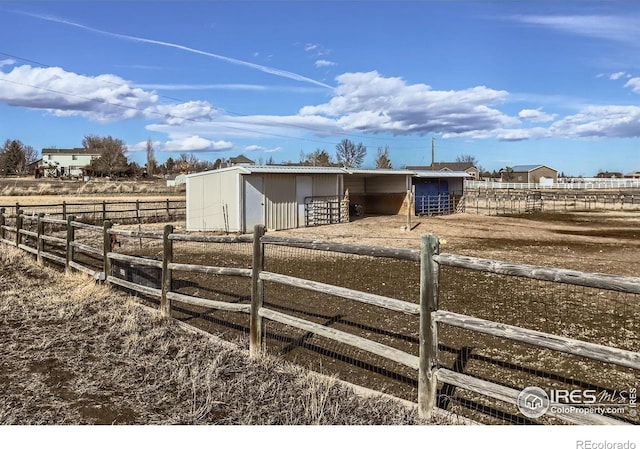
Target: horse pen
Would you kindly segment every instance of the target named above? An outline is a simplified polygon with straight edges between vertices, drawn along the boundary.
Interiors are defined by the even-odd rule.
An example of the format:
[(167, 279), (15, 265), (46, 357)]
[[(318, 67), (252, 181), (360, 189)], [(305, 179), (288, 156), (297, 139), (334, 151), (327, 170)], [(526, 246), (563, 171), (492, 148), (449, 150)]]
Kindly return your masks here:
[[(38, 260), (50, 260), (72, 269), (77, 269), (140, 294), (142, 300), (175, 318), (233, 341), (250, 339), (252, 352), (264, 351), (349, 382), (415, 402), (425, 414), (440, 408), (485, 423), (639, 423), (629, 395), (637, 386), (639, 357), (640, 278), (631, 276), (607, 275), (446, 253), (447, 242), (432, 235), (422, 237), (422, 248), (400, 248), (321, 241), (304, 228), (288, 234), (257, 231), (255, 235), (221, 236), (181, 233), (169, 225), (160, 230), (80, 223), (69, 217), (65, 220), (0, 214), (1, 241), (33, 253)], [(594, 391), (600, 398), (610, 397), (612, 410), (602, 414), (550, 412), (539, 418), (524, 417), (517, 407), (518, 392), (532, 385), (548, 391), (569, 390)], [(459, 218), (443, 221), (448, 227), (461, 223)], [(562, 244), (569, 245), (570, 238), (560, 235)]]

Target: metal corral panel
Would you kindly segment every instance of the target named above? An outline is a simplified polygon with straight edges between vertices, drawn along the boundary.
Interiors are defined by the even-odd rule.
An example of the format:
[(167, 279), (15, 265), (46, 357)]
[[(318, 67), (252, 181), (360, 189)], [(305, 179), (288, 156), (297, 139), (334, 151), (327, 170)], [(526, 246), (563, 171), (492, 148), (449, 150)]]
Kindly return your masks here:
[(265, 202), (265, 223), (268, 230), (279, 230), (297, 228), (296, 175), (282, 174), (264, 174), (264, 180)]
[(223, 231), (235, 232), (240, 230), (238, 189), (239, 183), (239, 171), (220, 171), (218, 172), (209, 172), (200, 176), (187, 176), (187, 230), (194, 231), (218, 230)]

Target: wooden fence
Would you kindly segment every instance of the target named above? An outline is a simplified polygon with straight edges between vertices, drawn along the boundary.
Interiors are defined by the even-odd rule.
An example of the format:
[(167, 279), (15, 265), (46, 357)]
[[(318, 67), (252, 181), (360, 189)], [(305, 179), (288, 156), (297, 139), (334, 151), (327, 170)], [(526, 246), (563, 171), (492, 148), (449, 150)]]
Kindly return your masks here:
[[(420, 415), (426, 418), (431, 416), (437, 404), (437, 383), (441, 382), (469, 390), (506, 403), (516, 404), (520, 390), (445, 368), (438, 363), (438, 325), (442, 324), (528, 344), (640, 371), (640, 353), (596, 344), (447, 311), (439, 308), (439, 272), (441, 266), (458, 267), (477, 271), (636, 294), (640, 294), (640, 278), (586, 273), (577, 271), (517, 264), (449, 254), (439, 254), (439, 240), (432, 234), (422, 236), (421, 250), (401, 249), (304, 240), (265, 235), (263, 226), (256, 226), (253, 235), (225, 236), (175, 234), (172, 225), (166, 225), (162, 233), (115, 229), (108, 220), (100, 226), (77, 222), (72, 215), (63, 220), (17, 214), (14, 226), (9, 226), (7, 213), (0, 210), (0, 242), (33, 253), (40, 264), (46, 259), (65, 266), (67, 270), (76, 269), (102, 280), (157, 299), (163, 317), (171, 316), (173, 303), (181, 303), (249, 315), (250, 354), (255, 357), (264, 350), (264, 320), (273, 321), (339, 342), (399, 363), (415, 370), (418, 390), (417, 402)], [(409, 260), (420, 263), (420, 291), (418, 300), (413, 303), (371, 293), (272, 272), (265, 270), (265, 249), (268, 245), (302, 248), (378, 258)], [(326, 294), (418, 317), (419, 326), (418, 356), (369, 339), (300, 318), (264, 305), (264, 282), (269, 282)], [(179, 271), (225, 276), (250, 278), (251, 304), (234, 303), (202, 298), (173, 291), (172, 278)], [(209, 243), (253, 243), (252, 268), (175, 263), (173, 257), (174, 243), (179, 241)], [(156, 260), (113, 252), (114, 236), (151, 239), (162, 242), (163, 258)], [(152, 268), (161, 273), (160, 288), (149, 287), (114, 276), (110, 267), (114, 261)], [(548, 414), (567, 422), (578, 424), (624, 424), (619, 420), (598, 414), (556, 411), (551, 408)], [(89, 254), (101, 261), (101, 267), (90, 267), (75, 261), (80, 253)], [(76, 240), (76, 233), (79, 229), (94, 234), (97, 245), (87, 245)], [(66, 230), (65, 239), (44, 234), (44, 224)], [(64, 248), (64, 257), (45, 250), (45, 244), (52, 244)], [(36, 222), (36, 231), (24, 230), (23, 223), (29, 220)]]
[(0, 205), (10, 216), (15, 218), (22, 210), (22, 215), (34, 216), (42, 212), (49, 218), (65, 220), (72, 215), (81, 222), (101, 223), (107, 220), (113, 220), (134, 222), (169, 221), (186, 216), (186, 200), (173, 200), (168, 198), (164, 200), (157, 200), (115, 201), (83, 202), (66, 202), (47, 204), (21, 204), (17, 202), (12, 205)]

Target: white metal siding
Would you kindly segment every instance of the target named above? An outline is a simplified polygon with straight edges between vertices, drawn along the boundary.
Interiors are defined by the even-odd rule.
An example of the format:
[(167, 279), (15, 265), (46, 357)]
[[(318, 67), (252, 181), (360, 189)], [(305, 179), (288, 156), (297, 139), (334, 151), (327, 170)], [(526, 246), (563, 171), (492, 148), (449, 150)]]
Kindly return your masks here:
[(378, 193), (382, 194), (393, 193), (405, 193), (409, 187), (407, 185), (407, 176), (403, 175), (397, 175), (395, 176), (379, 176), (368, 178), (366, 180), (366, 193)]
[(350, 194), (360, 194), (365, 193), (365, 177), (344, 176), (344, 186), (345, 192), (348, 188)]
[(338, 192), (338, 180), (336, 175), (317, 175), (313, 177), (313, 196), (335, 196), (341, 194), (341, 192)]
[(278, 230), (296, 228), (297, 224), (296, 180), (295, 175), (283, 174), (264, 175), (265, 205), (265, 215), (266, 226), (268, 230)]
[[(238, 215), (238, 197), (237, 192), (238, 172), (220, 172), (187, 178), (187, 230), (193, 231), (226, 230), (233, 232), (240, 230)], [(226, 215), (222, 205), (227, 205)]]

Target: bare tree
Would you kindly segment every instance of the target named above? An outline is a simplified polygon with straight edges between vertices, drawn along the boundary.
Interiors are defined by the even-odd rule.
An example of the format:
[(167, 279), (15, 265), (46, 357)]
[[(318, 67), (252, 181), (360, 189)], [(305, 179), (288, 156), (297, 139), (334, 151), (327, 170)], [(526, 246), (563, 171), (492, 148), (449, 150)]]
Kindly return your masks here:
[(154, 155), (154, 150), (151, 139), (148, 139), (146, 143), (146, 159), (147, 161), (146, 166), (148, 175), (154, 175), (157, 170), (157, 162)]
[(478, 167), (478, 161), (476, 157), (468, 154), (461, 154), (456, 157), (456, 162), (463, 162), (471, 164), (476, 167)]
[(300, 162), (302, 165), (313, 166), (319, 166), (326, 167), (335, 165), (330, 154), (325, 150), (320, 149), (316, 149), (316, 150), (308, 154), (301, 152)]
[(389, 156), (389, 148), (386, 144), (385, 147), (378, 147), (377, 151), (376, 164), (376, 169), (391, 169), (392, 165)]
[(121, 139), (117, 139), (110, 136), (105, 137), (101, 137), (93, 135), (84, 136), (82, 143), (84, 149), (99, 152), (100, 156), (99, 158), (91, 162), (91, 167), (94, 171), (111, 176), (123, 173), (127, 170), (128, 166), (127, 158), (125, 155), (126, 147), (124, 143)]
[(360, 167), (366, 155), (366, 147), (361, 143), (355, 144), (348, 139), (343, 139), (336, 147), (337, 162), (341, 165), (348, 168)]

